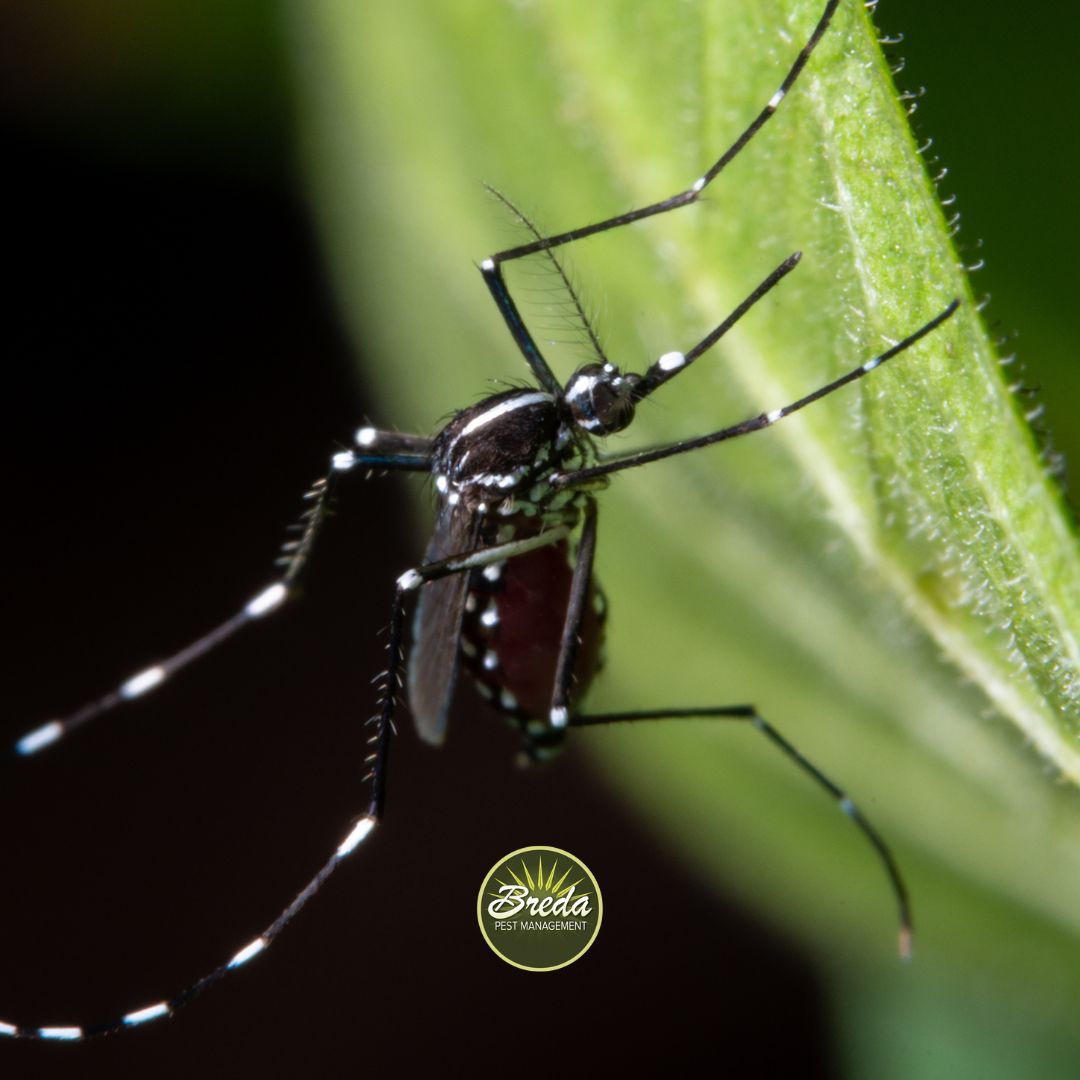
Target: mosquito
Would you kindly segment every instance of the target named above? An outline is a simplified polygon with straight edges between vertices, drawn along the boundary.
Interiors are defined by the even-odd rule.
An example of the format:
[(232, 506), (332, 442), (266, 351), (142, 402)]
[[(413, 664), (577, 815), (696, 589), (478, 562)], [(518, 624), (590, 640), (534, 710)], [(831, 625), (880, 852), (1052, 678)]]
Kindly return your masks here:
[[(484, 259), (478, 268), (537, 385), (499, 392), (457, 413), (434, 437), (401, 434), (365, 426), (356, 431), (353, 448), (338, 452), (307, 494), (309, 503), (279, 562), (281, 574), (226, 621), (175, 654), (132, 675), (110, 692), (61, 719), (50, 720), (16, 741), (15, 756), (32, 756), (105, 713), (150, 692), (244, 627), (277, 611), (293, 597), (322, 527), (338, 477), (345, 473), (419, 472), (431, 475), (438, 503), (434, 530), (422, 563), (402, 573), (396, 581), (389, 625), (388, 668), (382, 673), (367, 762), (370, 798), (326, 862), (272, 922), (225, 961), (173, 997), (153, 1000), (102, 1024), (29, 1026), (0, 1019), (0, 1037), (72, 1042), (136, 1027), (170, 1016), (204, 990), (264, 952), (339, 866), (368, 839), (384, 816), (392, 724), (403, 688), (417, 732), (430, 745), (443, 742), (458, 674), (465, 669), (489, 703), (519, 730), (527, 759), (542, 762), (561, 746), (569, 729), (646, 720), (706, 718), (742, 721), (756, 729), (833, 798), (871, 847), (887, 876), (898, 910), (900, 955), (910, 956), (912, 922), (906, 886), (886, 842), (848, 796), (751, 705), (587, 713), (578, 707), (597, 669), (604, 619), (602, 596), (592, 574), (598, 531), (597, 494), (614, 474), (758, 432), (874, 371), (934, 331), (959, 308), (956, 300), (898, 343), (797, 400), (719, 430), (651, 449), (603, 458), (597, 442), (630, 426), (637, 405), (687, 370), (799, 265), (799, 251), (782, 261), (721, 323), (688, 350), (666, 352), (642, 374), (624, 373), (607, 358), (555, 253), (560, 247), (692, 204), (770, 119), (791, 91), (834, 16), (840, 0), (830, 0), (776, 92), (727, 150), (689, 188), (658, 202), (551, 236), (545, 236), (503, 196), (496, 194), (532, 239)], [(503, 265), (532, 255), (544, 258), (563, 282), (595, 355), (563, 384), (552, 371), (524, 321), (503, 276)], [(415, 605), (411, 647), (406, 664), (407, 611)]]

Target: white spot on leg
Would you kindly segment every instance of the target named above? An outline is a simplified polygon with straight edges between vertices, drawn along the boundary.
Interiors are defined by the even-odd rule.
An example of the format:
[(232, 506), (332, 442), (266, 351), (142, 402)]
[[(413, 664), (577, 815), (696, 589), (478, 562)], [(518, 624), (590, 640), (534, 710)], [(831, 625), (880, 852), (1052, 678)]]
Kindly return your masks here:
[(125, 682), (119, 689), (119, 693), (122, 698), (129, 700), (140, 696), (160, 684), (166, 676), (166, 670), (161, 665), (154, 665), (137, 674)]
[(378, 434), (376, 429), (370, 426), (366, 426), (358, 429), (355, 434), (354, 438), (357, 445), (363, 447), (369, 447), (375, 444)]
[(169, 1015), (171, 1011), (168, 1003), (162, 1002), (132, 1012), (123, 1016), (123, 1024), (130, 1026), (135, 1026)]
[(566, 728), (568, 721), (568, 711), (566, 707), (562, 706), (551, 708), (550, 715), (550, 721), (552, 726), (559, 729)]
[(365, 840), (375, 827), (377, 821), (372, 817), (366, 816), (359, 820), (349, 834), (336, 850), (336, 857), (340, 859), (348, 855)]
[(869, 360), (862, 365), (862, 372), (870, 372), (880, 365), (881, 361), (881, 357), (876, 357), (870, 360)]
[(251, 600), (245, 607), (245, 614), (250, 618), (257, 618), (277, 608), (287, 598), (287, 588), (283, 583), (279, 582), (270, 586)]
[(419, 587), (423, 582), (423, 576), (413, 568), (403, 573), (397, 580), (397, 587), (403, 592), (412, 591)]
[(499, 665), (499, 659), (497, 654), (492, 650), (486, 650), (482, 662), (484, 669), (488, 671), (493, 671), (497, 669)]
[(332, 467), (337, 471), (347, 471), (355, 465), (356, 461), (355, 454), (351, 451), (341, 451), (333, 455), (332, 460)]
[(786, 91), (783, 89), (779, 89), (770, 99), (768, 103), (768, 108), (775, 110), (783, 100), (786, 95)]
[(59, 1026), (55, 1027), (42, 1027), (37, 1029), (37, 1033), (40, 1038), (45, 1039), (63, 1041), (72, 1041), (81, 1039), (83, 1036), (82, 1028), (77, 1026)]
[(479, 618), (482, 625), (488, 628), (493, 628), (498, 625), (499, 621), (498, 609), (494, 601), (491, 601)]
[(27, 756), (57, 741), (63, 733), (63, 725), (58, 721), (53, 720), (47, 723), (23, 736), (16, 744), (16, 752), (21, 755)]
[(707, 181), (705, 177), (703, 177), (696, 180), (690, 189), (695, 193), (699, 193), (706, 185)]
[(770, 424), (774, 423), (784, 416), (784, 409), (776, 409), (766, 414), (766, 421)]
[(267, 946), (266, 940), (260, 936), (240, 950), (227, 964), (228, 969), (234, 969), (245, 964), (264, 950)]
[(657, 361), (659, 368), (665, 372), (676, 371), (685, 365), (686, 361), (685, 355), (680, 352), (674, 351), (663, 354)]
[(905, 926), (900, 929), (898, 937), (899, 958), (906, 963), (912, 959), (912, 932), (910, 927)]
[(0, 1021), (0, 1036), (15, 1036), (18, 1030), (16, 1026), (6, 1022)]
[(486, 272), (494, 271), (495, 267), (495, 261), (491, 258), (485, 258), (481, 263), (481, 269)]

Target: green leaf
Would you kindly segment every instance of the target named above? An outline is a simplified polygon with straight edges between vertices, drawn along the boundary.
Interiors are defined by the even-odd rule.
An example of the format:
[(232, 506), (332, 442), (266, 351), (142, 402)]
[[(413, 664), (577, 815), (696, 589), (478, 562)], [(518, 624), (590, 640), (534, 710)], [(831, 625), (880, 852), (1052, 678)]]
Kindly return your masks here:
[[(958, 296), (962, 309), (950, 323), (880, 371), (760, 435), (617, 476), (602, 502), (599, 568), (612, 602), (607, 665), (589, 700), (597, 708), (755, 702), (808, 756), (847, 787), (897, 849), (917, 901), (923, 976), (949, 981), (990, 947), (1022, 935), (1028, 946), (1002, 957), (1001, 1000), (1037, 1016), (1045, 994), (1080, 1005), (1080, 976), (1064, 962), (1080, 930), (1080, 803), (1052, 774), (1080, 781), (1077, 680), (1080, 574), (1075, 532), (1001, 371), (863, 5), (846, 1), (805, 72), (774, 118), (695, 206), (572, 246), (568, 257), (587, 294), (604, 305), (599, 327), (614, 361), (638, 371), (663, 351), (690, 348), (792, 250), (804, 251), (801, 266), (716, 349), (656, 396), (615, 450), (698, 434), (796, 399), (909, 333)], [(526, 371), (471, 262), (519, 240), (514, 227), (483, 192), (480, 180), (502, 189), (552, 233), (680, 191), (704, 171), (772, 94), (820, 14), (820, 0), (716, 0), (682, 3), (353, 3), (320, 0), (295, 8), (311, 180), (343, 310), (376, 367), (383, 423), (423, 431), (490, 388), (487, 379), (522, 379)], [(888, 893), (866, 847), (811, 784), (753, 733), (707, 723), (670, 723), (580, 735), (650, 823), (706, 872), (803, 932), (830, 961), (887, 957)], [(567, 337), (545, 290), (551, 279), (512, 266), (510, 282), (542, 337)], [(583, 351), (552, 347), (556, 370), (567, 375)]]

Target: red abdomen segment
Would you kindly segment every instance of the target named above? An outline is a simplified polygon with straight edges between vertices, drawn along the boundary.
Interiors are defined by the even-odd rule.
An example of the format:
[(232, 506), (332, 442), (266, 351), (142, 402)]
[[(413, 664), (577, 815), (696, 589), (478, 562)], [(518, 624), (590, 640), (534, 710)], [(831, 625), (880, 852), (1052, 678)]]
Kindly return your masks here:
[[(519, 719), (540, 719), (546, 723), (551, 705), (555, 673), (573, 574), (567, 540), (510, 559), (496, 568), (474, 573), (462, 633), (463, 662), (482, 693), (502, 712)], [(575, 679), (571, 702), (579, 701), (599, 667), (604, 613), (602, 596), (594, 583), (590, 583), (574, 671)]]

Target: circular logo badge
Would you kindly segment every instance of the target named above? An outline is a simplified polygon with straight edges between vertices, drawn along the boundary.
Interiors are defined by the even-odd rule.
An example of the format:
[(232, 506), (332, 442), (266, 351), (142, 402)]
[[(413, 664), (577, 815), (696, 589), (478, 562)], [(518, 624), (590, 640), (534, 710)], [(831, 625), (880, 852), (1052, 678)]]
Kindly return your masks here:
[(571, 964), (586, 952), (596, 937), (602, 918), (602, 898), (596, 879), (584, 864), (568, 852), (548, 846), (533, 846), (517, 850), (500, 860), (486, 876), (478, 895), (477, 914), (482, 934), (494, 952), (509, 964), (530, 971), (551, 971)]

